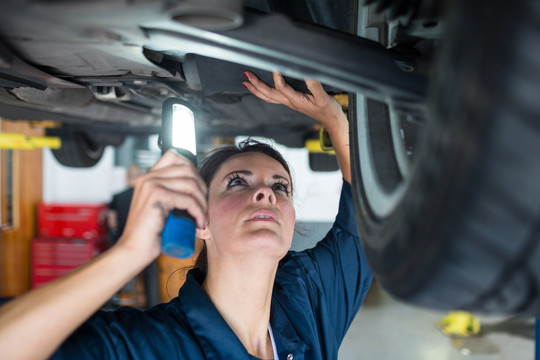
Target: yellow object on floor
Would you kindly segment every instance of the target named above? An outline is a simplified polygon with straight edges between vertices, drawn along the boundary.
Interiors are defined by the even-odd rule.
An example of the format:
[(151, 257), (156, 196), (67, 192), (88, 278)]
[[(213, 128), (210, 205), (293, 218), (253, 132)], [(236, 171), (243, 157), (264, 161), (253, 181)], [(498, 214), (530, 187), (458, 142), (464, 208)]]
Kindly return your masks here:
[(437, 326), (444, 334), (448, 336), (463, 337), (467, 337), (478, 334), (480, 331), (480, 322), (478, 318), (470, 313), (462, 311), (452, 311), (445, 317), (438, 322)]

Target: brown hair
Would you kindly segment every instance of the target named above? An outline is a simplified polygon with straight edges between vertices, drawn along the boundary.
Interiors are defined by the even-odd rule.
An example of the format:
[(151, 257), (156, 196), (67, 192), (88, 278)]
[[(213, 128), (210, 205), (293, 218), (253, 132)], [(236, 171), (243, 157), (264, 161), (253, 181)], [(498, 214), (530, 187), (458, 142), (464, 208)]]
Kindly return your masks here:
[[(215, 175), (226, 161), (236, 155), (252, 152), (264, 154), (279, 162), (291, 177), (290, 169), (287, 163), (281, 154), (271, 146), (267, 144), (249, 138), (242, 141), (237, 145), (227, 145), (214, 149), (204, 157), (200, 164), (199, 173), (209, 188)], [(206, 245), (204, 245), (195, 263), (195, 267), (206, 268), (207, 266), (207, 258)], [(292, 191), (292, 183), (291, 185), (291, 193)]]

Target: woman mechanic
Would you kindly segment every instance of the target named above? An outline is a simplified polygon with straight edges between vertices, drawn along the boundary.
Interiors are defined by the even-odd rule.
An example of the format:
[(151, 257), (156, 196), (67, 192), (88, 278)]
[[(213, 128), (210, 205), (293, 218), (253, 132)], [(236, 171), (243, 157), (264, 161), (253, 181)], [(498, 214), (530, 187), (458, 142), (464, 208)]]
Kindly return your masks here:
[[(328, 129), (344, 179), (338, 214), (331, 230), (314, 248), (301, 252), (289, 252), (295, 224), (295, 212), (292, 200), (292, 184), (288, 166), (278, 153), (270, 147), (259, 143), (246, 142), (236, 149), (218, 150), (206, 160), (199, 173), (187, 160), (172, 151), (167, 152), (149, 172), (138, 179), (125, 231), (115, 246), (105, 253), (66, 276), (10, 302), (0, 309), (0, 354), (7, 359), (71, 358), (82, 359), (146, 359), (167, 358), (190, 359), (336, 359), (339, 346), (369, 287), (372, 279), (358, 240), (350, 186), (351, 178), (348, 142), (348, 122), (339, 104), (324, 91), (320, 82), (305, 80), (311, 94), (300, 93), (288, 86), (281, 75), (274, 74), (275, 88), (267, 86), (252, 73), (246, 72), (244, 86), (255, 95), (268, 102), (286, 105), (317, 120)], [(208, 268), (191, 270), (177, 297), (168, 303), (158, 305), (146, 311), (124, 308), (111, 312), (95, 312), (126, 283), (160, 255), (160, 233), (167, 215), (172, 208), (185, 209), (196, 219), (198, 236), (205, 241)]]

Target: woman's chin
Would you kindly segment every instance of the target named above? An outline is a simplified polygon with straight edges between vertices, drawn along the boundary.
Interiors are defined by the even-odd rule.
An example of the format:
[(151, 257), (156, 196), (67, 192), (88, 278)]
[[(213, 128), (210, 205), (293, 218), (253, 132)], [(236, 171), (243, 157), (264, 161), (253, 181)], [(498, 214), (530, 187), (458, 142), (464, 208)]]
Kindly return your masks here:
[(270, 256), (280, 259), (285, 256), (291, 245), (291, 240), (286, 240), (274, 231), (267, 229), (260, 229), (249, 235), (245, 241), (241, 241), (242, 251), (246, 251), (255, 252), (264, 251), (264, 254)]

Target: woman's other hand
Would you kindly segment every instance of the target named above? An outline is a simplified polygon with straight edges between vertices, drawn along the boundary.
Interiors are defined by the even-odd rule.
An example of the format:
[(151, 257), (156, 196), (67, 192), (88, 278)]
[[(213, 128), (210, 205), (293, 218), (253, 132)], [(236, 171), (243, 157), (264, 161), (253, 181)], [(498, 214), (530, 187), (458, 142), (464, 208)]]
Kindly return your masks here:
[(62, 277), (22, 296), (0, 307), (0, 357), (8, 359), (33, 359), (48, 358), (72, 332), (101, 307), (108, 299), (159, 255), (161, 248), (160, 236), (166, 217), (173, 208), (186, 209), (196, 220), (198, 227), (204, 227), (206, 210), (206, 187), (194, 166), (187, 160), (173, 151), (168, 151), (147, 174), (142, 175), (137, 179), (124, 233), (114, 247)]
[(332, 127), (336, 121), (339, 121), (343, 112), (340, 104), (324, 90), (320, 82), (313, 80), (305, 80), (307, 87), (311, 94), (301, 92), (295, 90), (287, 84), (281, 74), (273, 72), (274, 88), (269, 86), (259, 79), (252, 72), (245, 72), (244, 75), (249, 81), (243, 82), (243, 85), (253, 94), (259, 98), (269, 103), (282, 104), (292, 109), (300, 112), (318, 121), (327, 128)]
[(282, 104), (292, 109), (300, 112), (308, 116), (321, 123), (328, 131), (345, 181), (351, 183), (350, 157), (349, 144), (349, 126), (348, 121), (339, 103), (324, 90), (320, 82), (312, 80), (305, 80), (307, 86), (311, 94), (301, 92), (294, 89), (286, 83), (282, 75), (274, 72), (273, 74), (274, 84), (274, 88), (269, 86), (259, 79), (251, 72), (245, 72), (244, 76), (249, 80), (242, 83), (250, 92), (259, 98), (267, 102), (277, 104)]
[(133, 196), (124, 233), (118, 241), (118, 246), (126, 246), (140, 254), (150, 262), (160, 254), (161, 248), (161, 234), (167, 217), (172, 209), (187, 210), (194, 218), (198, 228), (204, 228), (206, 220), (207, 202), (206, 198), (207, 190), (205, 183), (200, 177), (196, 168), (191, 162), (171, 149), (157, 162), (149, 172), (138, 177), (135, 183)]

